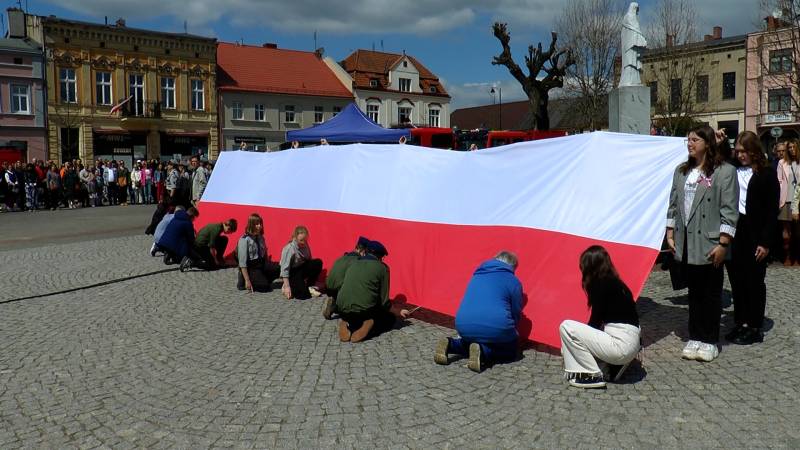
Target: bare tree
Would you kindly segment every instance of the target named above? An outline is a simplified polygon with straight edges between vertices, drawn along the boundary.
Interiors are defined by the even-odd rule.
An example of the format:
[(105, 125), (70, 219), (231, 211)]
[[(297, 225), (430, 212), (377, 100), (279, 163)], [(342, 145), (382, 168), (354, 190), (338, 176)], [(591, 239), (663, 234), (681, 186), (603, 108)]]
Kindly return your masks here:
[(648, 43), (651, 49), (645, 56), (646, 63), (654, 66), (647, 78), (650, 83), (656, 83), (656, 97), (650, 99), (655, 111), (655, 120), (671, 135), (681, 134), (693, 125), (695, 116), (704, 111), (697, 100), (698, 91), (708, 91), (708, 77), (697, 79), (703, 70), (695, 18), (697, 14), (695, 4), (689, 0), (659, 0), (655, 17), (649, 30)]
[[(500, 55), (493, 57), (492, 65), (504, 65), (521, 85), (529, 100), (529, 107), (532, 120), (532, 128), (539, 130), (546, 130), (550, 128), (548, 111), (549, 93), (550, 89), (563, 87), (563, 80), (568, 68), (576, 63), (570, 49), (557, 50), (557, 32), (551, 32), (551, 42), (549, 48), (544, 52), (541, 42), (535, 48), (532, 44), (528, 48), (528, 54), (525, 58), (528, 75), (524, 74), (522, 70), (513, 59), (509, 45), (510, 35), (506, 24), (497, 22), (493, 26), (493, 34), (501, 43), (503, 50)], [(539, 78), (540, 72), (544, 72), (544, 76)]]
[(793, 116), (792, 122), (796, 121), (800, 107), (800, 0), (760, 0), (760, 10), (769, 26), (764, 27), (767, 32), (756, 37), (756, 53), (760, 61), (759, 92), (766, 92), (766, 109), (768, 113), (787, 113)]
[(607, 104), (607, 96), (614, 84), (614, 64), (620, 48), (621, 19), (624, 13), (624, 3), (620, 0), (570, 0), (557, 21), (557, 28), (566, 45), (572, 49), (576, 64), (568, 67), (564, 89), (567, 95), (576, 98), (576, 105), (581, 116), (581, 121), (589, 131), (598, 129), (597, 118), (606, 112)]

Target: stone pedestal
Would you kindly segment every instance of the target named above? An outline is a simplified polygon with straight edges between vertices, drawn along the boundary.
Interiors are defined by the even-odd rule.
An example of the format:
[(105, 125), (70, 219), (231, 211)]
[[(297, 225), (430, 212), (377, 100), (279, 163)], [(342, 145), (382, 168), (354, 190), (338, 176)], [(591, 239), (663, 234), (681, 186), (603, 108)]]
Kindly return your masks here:
[(609, 94), (609, 131), (636, 134), (640, 134), (649, 135), (651, 126), (650, 113), (651, 102), (650, 95), (650, 88), (646, 86), (624, 86), (612, 90)]

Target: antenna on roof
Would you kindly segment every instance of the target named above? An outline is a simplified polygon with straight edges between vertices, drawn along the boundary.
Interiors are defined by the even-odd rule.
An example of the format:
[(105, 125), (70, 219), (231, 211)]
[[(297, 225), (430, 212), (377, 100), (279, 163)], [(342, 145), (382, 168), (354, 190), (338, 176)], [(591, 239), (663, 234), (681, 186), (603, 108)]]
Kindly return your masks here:
[(0, 26), (2, 26), (2, 35), (5, 36), (6, 36), (6, 32), (5, 25), (4, 16), (2, 15), (0, 15)]
[(184, 20), (184, 34), (188, 34), (188, 21), (186, 20)]
[(382, 38), (380, 41), (380, 46), (382, 53), (384, 50), (384, 42)]
[(372, 51), (375, 51), (375, 41), (373, 41), (372, 44)]
[(317, 32), (315, 29), (313, 34), (314, 44), (314, 49), (317, 49)]

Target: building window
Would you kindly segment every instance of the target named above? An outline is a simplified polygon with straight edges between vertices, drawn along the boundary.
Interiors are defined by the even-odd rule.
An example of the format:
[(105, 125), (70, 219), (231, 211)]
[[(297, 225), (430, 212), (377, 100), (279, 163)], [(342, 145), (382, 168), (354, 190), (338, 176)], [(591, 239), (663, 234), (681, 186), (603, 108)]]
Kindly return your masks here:
[(682, 90), (682, 79), (672, 79), (670, 85), (670, 102), (669, 106), (670, 110), (675, 110), (680, 108), (682, 104), (681, 98)]
[(243, 115), (243, 106), (241, 102), (233, 102), (232, 105), (232, 119), (235, 120), (243, 120), (244, 116)]
[(780, 73), (793, 71), (792, 70), (793, 63), (791, 55), (791, 49), (782, 49), (778, 50), (770, 51), (769, 56), (769, 73)]
[(332, 116), (335, 117), (341, 112), (342, 108), (339, 106), (334, 106), (333, 108), (333, 112)]
[(437, 93), (437, 87), (435, 86), (430, 86), (429, 90), (431, 94), (432, 93)]
[(19, 57), (15, 57), (14, 59), (13, 57), (13, 63), (16, 65), (22, 65), (23, 63), (23, 59)]
[(708, 101), (708, 97), (709, 75), (699, 75), (696, 79), (696, 102), (700, 103)]
[(287, 123), (295, 123), (296, 121), (295, 106), (293, 105), (285, 105), (284, 110), (285, 116), (284, 121)]
[(370, 87), (375, 88), (379, 86), (379, 81), (376, 79), (370, 79)]
[(367, 115), (369, 119), (376, 123), (379, 123), (379, 117), (380, 105), (378, 104), (368, 104), (367, 107)]
[(399, 83), (400, 91), (405, 92), (411, 92), (411, 79), (405, 78), (399, 78)]
[(98, 105), (111, 105), (113, 101), (112, 98), (112, 74), (109, 72), (96, 72), (96, 101)]
[(428, 125), (431, 127), (440, 127), (440, 110), (437, 108), (431, 108), (429, 109), (428, 120)]
[(398, 119), (400, 124), (409, 123), (411, 123), (412, 108), (410, 107), (398, 107)]
[(74, 69), (69, 69), (63, 68), (59, 70), (60, 90), (60, 98), (62, 103), (77, 103), (76, 80), (76, 73)]
[(723, 74), (723, 89), (722, 96), (723, 100), (730, 100), (735, 99), (736, 95), (736, 72), (727, 72)]
[(321, 106), (315, 106), (314, 109), (314, 123), (321, 123), (323, 122), (324, 112), (324, 108)]
[(204, 110), (204, 84), (202, 80), (194, 79), (191, 82), (191, 89), (192, 93), (191, 98), (191, 106), (192, 110), (199, 111)]
[(254, 117), (256, 121), (265, 121), (265, 105), (261, 104), (256, 104), (254, 107)]
[(782, 89), (774, 89), (768, 91), (768, 112), (773, 113), (791, 111), (791, 88), (784, 88)]
[(144, 114), (145, 91), (144, 90), (144, 78), (142, 74), (129, 74), (129, 94), (131, 98), (130, 101), (130, 111), (136, 116), (140, 116)]
[(18, 114), (30, 114), (29, 86), (12, 84), (11, 87), (11, 112)]
[(175, 78), (171, 77), (161, 77), (161, 101), (163, 109), (175, 109)]
[(647, 84), (650, 90), (650, 94), (651, 102), (652, 104), (656, 104), (658, 100), (658, 82), (654, 81)]

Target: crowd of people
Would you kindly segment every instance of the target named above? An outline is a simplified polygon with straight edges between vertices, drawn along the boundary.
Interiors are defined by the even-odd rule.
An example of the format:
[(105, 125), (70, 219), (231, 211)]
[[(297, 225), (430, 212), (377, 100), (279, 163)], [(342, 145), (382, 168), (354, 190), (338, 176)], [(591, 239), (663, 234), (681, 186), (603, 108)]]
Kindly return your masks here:
[(209, 162), (200, 162), (197, 157), (193, 157), (189, 166), (175, 162), (161, 162), (157, 160), (137, 161), (129, 168), (123, 160), (98, 160), (85, 166), (81, 160), (67, 161), (60, 165), (52, 161), (34, 160), (27, 164), (20, 162), (0, 164), (0, 211), (6, 212), (23, 211), (34, 211), (46, 209), (93, 207), (136, 204), (151, 204), (166, 201), (187, 207), (200, 198), (213, 168)]
[[(778, 167), (771, 165), (757, 136), (751, 132), (739, 133), (732, 150), (724, 131), (704, 126), (692, 129), (687, 138), (688, 159), (675, 169), (668, 207), (666, 239), (687, 280), (689, 303), (688, 319), (689, 339), (681, 354), (685, 359), (709, 362), (718, 357), (724, 268), (728, 271), (734, 304), (735, 327), (724, 337), (734, 344), (749, 345), (763, 341), (766, 300), (765, 274), (769, 255), (782, 247), (774, 238), (774, 231), (790, 209), (789, 220), (797, 220), (797, 202), (800, 191), (790, 172), (796, 174), (797, 163), (785, 155), (796, 155), (797, 144), (788, 143)], [(333, 262), (325, 280), (319, 280), (324, 262), (312, 256), (308, 228), (298, 225), (281, 252), (280, 262), (270, 261), (265, 241), (263, 217), (253, 212), (235, 247), (236, 288), (252, 292), (269, 292), (277, 280), (285, 299), (305, 299), (326, 295), (322, 315), (326, 320), (339, 319), (338, 334), (341, 341), (356, 343), (391, 329), (398, 318), (392, 311), (389, 295), (390, 271), (384, 259), (389, 253), (380, 242), (359, 236), (354, 248)], [(570, 386), (582, 388), (604, 388), (609, 380), (617, 382), (641, 349), (641, 331), (634, 296), (619, 275), (607, 250), (594, 244), (580, 255), (581, 284), (590, 314), (588, 324), (568, 319), (559, 326), (565, 375)], [(455, 316), (456, 337), (442, 337), (435, 346), (434, 363), (448, 365), (452, 356), (469, 359), (467, 366), (476, 373), (491, 365), (517, 359), (520, 337), (516, 330), (522, 315), (523, 287), (515, 272), (519, 261), (513, 252), (503, 251), (476, 267)], [(229, 236), (238, 231), (236, 219), (207, 224), (195, 234), (193, 223), (200, 213), (193, 207), (162, 201), (147, 231), (155, 235), (150, 255), (163, 254), (165, 264), (180, 264), (180, 271), (192, 269), (213, 270), (227, 265), (224, 256)], [(796, 261), (790, 246), (784, 250), (791, 261)], [(409, 310), (400, 310), (399, 317), (409, 317)]]

